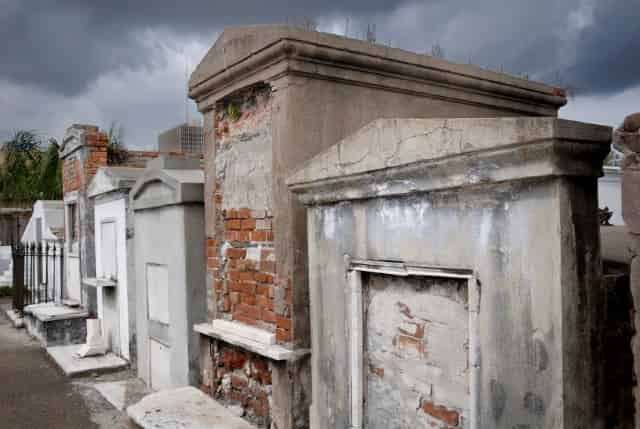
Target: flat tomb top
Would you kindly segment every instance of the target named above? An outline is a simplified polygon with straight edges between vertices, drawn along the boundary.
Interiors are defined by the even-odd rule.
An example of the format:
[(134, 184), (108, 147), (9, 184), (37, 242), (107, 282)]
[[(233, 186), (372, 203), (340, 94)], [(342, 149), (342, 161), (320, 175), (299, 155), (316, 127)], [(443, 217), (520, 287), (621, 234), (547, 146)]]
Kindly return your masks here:
[(35, 304), (25, 307), (25, 312), (31, 314), (39, 320), (44, 322), (48, 321), (68, 319), (88, 317), (88, 313), (84, 310), (54, 303), (45, 303), (43, 304)]

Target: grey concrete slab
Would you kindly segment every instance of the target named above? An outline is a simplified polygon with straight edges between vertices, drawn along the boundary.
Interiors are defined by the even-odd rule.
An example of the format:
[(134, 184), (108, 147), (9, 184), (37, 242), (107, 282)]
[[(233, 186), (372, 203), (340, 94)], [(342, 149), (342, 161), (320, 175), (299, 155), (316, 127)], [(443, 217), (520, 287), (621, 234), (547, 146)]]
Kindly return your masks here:
[(127, 380), (105, 382), (95, 383), (93, 386), (107, 401), (117, 409), (123, 411), (129, 406), (138, 402), (151, 392), (142, 380), (136, 378), (126, 379)]
[(194, 429), (255, 429), (255, 426), (251, 425), (199, 390), (193, 387), (185, 387), (169, 390), (161, 391), (147, 396), (138, 403), (127, 408), (127, 415), (141, 428), (165, 429), (185, 428)]
[(81, 346), (79, 345), (62, 346), (48, 347), (46, 350), (47, 353), (64, 373), (67, 377), (76, 377), (91, 373), (99, 373), (117, 371), (125, 368), (129, 365), (125, 360), (111, 353), (107, 353), (106, 355), (83, 358), (77, 358), (76, 353)]

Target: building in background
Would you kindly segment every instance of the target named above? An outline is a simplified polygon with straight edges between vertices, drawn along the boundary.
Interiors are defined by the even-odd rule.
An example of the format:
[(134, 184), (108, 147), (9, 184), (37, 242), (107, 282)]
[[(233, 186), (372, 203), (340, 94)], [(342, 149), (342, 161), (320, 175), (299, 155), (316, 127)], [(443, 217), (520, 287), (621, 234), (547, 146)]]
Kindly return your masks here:
[(163, 152), (203, 153), (203, 127), (196, 123), (184, 123), (166, 131), (160, 134), (158, 138), (158, 151)]
[(622, 176), (619, 166), (603, 166), (604, 175), (598, 179), (598, 204), (600, 209), (606, 208), (612, 212), (611, 219), (608, 221), (613, 225), (624, 225), (625, 223), (622, 217), (622, 201), (621, 196)]

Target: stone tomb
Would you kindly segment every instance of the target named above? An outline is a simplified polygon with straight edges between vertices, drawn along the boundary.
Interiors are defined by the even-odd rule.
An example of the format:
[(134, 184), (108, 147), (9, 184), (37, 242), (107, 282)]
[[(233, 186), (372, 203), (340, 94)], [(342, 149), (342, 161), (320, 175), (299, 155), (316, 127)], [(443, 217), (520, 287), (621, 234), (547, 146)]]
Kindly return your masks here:
[(73, 125), (66, 130), (59, 156), (63, 163), (63, 193), (65, 217), (64, 235), (65, 251), (65, 278), (63, 299), (80, 304), (91, 314), (95, 314), (96, 305), (95, 290), (82, 288), (82, 279), (88, 277), (95, 277), (95, 257), (93, 207), (93, 200), (88, 197), (87, 190), (91, 179), (99, 166), (107, 164), (107, 156), (108, 134), (99, 131), (98, 127), (89, 125)]
[(600, 322), (594, 309), (600, 294), (601, 265), (597, 213), (597, 177), (602, 174), (602, 161), (609, 150), (610, 128), (550, 118), (493, 118), (489, 119), (379, 119), (312, 159), (288, 179), (289, 188), (308, 206), (307, 216), (312, 337), (312, 428), (518, 428), (572, 428), (601, 427), (603, 410), (595, 406), (601, 389), (592, 334)]
[[(563, 91), (539, 83), (353, 39), (286, 26), (268, 25), (225, 29), (190, 78), (190, 93), (204, 117), (205, 141), (205, 199), (207, 254), (208, 327), (198, 327), (203, 336), (202, 386), (227, 405), (243, 407), (244, 416), (260, 426), (287, 429), (307, 427), (310, 394), (309, 355), (299, 358), (310, 348), (309, 303), (306, 258), (306, 226), (303, 206), (289, 193), (284, 179), (303, 163), (376, 118), (388, 117), (437, 117), (554, 116), (566, 101)], [(230, 326), (249, 337), (229, 335)], [(273, 345), (290, 349), (288, 356)]]
[(129, 203), (129, 192), (137, 179), (143, 175), (144, 170), (138, 168), (118, 167), (100, 167), (88, 187), (88, 195), (92, 199), (94, 226), (95, 259), (96, 263), (95, 271), (96, 277), (83, 278), (83, 286), (96, 288), (97, 306), (97, 317), (101, 320), (102, 332), (108, 350), (132, 363), (135, 361), (135, 292), (133, 254), (133, 211)]
[[(203, 190), (204, 175), (199, 168), (199, 159), (189, 160), (167, 160), (163, 169), (155, 168), (154, 162), (132, 189), (131, 193), (136, 239), (134, 244), (136, 297), (138, 372), (139, 377), (155, 390), (193, 385), (197, 384), (199, 377), (199, 336), (193, 330), (193, 325), (205, 321), (206, 315), (205, 256)], [(180, 169), (180, 162), (187, 163)]]

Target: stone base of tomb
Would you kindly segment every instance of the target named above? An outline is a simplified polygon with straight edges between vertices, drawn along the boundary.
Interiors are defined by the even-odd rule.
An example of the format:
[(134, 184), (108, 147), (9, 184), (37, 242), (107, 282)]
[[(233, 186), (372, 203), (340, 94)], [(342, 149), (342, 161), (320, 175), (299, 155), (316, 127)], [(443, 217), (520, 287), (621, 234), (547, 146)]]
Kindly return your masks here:
[(41, 304), (36, 304), (25, 307), (24, 312), (24, 323), (28, 333), (39, 341), (43, 347), (47, 347), (78, 344), (83, 344), (86, 339), (86, 319), (90, 316), (85, 310), (56, 303), (45, 303)]

